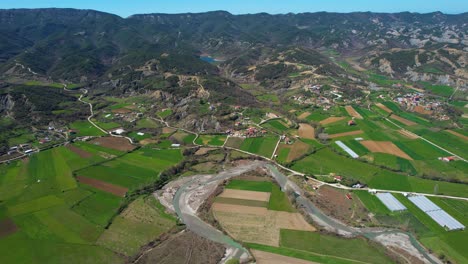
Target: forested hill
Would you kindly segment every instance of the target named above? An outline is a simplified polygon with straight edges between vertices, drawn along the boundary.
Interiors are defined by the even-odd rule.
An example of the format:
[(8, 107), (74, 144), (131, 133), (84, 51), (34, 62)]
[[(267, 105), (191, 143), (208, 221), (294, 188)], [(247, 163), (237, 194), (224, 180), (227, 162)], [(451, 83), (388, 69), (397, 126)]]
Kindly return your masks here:
[[(263, 13), (247, 15), (235, 15), (222, 11), (194, 14), (155, 14), (135, 15), (128, 18), (91, 10), (59, 9), (15, 9), (13, 10), (0, 10), (0, 70), (2, 74), (9, 74), (29, 68), (33, 73), (59, 79), (87, 81), (97, 79), (125, 66), (140, 66), (152, 59), (158, 58), (163, 54), (173, 54), (171, 62), (162, 62), (159, 67), (191, 74), (216, 74), (216, 69), (198, 61), (196, 55), (203, 53), (222, 54), (227, 61), (255, 47), (286, 48), (291, 46), (318, 49), (330, 48), (338, 51), (342, 54), (361, 54), (377, 53), (393, 48), (406, 48), (433, 50), (442, 47), (447, 47), (462, 51), (468, 47), (468, 13), (449, 15), (438, 12), (426, 14), (406, 13), (389, 14), (373, 13), (312, 13), (273, 15)], [(18, 63), (24, 66), (19, 70)]]

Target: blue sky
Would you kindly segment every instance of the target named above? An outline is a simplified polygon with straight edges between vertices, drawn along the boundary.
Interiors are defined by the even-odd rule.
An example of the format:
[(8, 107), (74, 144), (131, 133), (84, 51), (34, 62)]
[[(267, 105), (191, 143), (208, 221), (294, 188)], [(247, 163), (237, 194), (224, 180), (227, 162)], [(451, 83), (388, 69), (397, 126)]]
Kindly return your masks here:
[(376, 12), (396, 12), (407, 11), (424, 13), (436, 11), (441, 11), (445, 13), (459, 13), (468, 12), (468, 0), (366, 0), (0, 0), (0, 9), (13, 8), (38, 8), (51, 7), (89, 9), (93, 9), (116, 14), (125, 17), (133, 14), (150, 13), (173, 13), (196, 12), (203, 12), (215, 10), (225, 10), (235, 14), (255, 13), (264, 12), (275, 14), (293, 12), (293, 13), (326, 11), (333, 12), (371, 11)]

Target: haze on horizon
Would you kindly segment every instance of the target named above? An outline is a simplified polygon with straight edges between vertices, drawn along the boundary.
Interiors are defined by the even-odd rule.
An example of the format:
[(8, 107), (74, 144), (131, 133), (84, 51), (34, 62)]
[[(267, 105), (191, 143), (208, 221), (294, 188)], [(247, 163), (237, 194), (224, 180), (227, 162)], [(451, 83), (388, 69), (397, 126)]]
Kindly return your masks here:
[(172, 0), (174, 1), (148, 0), (131, 1), (123, 0), (104, 0), (100, 1), (90, 0), (47, 0), (43, 1), (31, 0), (4, 0), (0, 2), (0, 9), (21, 8), (66, 8), (91, 9), (116, 14), (122, 17), (127, 17), (135, 14), (154, 13), (195, 13), (219, 10), (224, 10), (234, 14), (260, 13), (264, 12), (272, 14), (315, 12), (321, 11), (347, 13), (348, 12), (378, 12), (389, 13), (410, 11), (408, 12), (427, 13), (438, 11), (449, 14), (454, 14), (463, 13), (468, 11), (468, 1), (456, 0), (414, 0), (410, 1), (404, 0), (384, 0), (380, 1), (368, 0), (355, 0), (351, 1), (329, 0), (317, 0), (313, 1), (307, 0), (274, 1), (262, 0), (240, 0), (236, 1), (224, 0), (213, 1), (209, 0)]

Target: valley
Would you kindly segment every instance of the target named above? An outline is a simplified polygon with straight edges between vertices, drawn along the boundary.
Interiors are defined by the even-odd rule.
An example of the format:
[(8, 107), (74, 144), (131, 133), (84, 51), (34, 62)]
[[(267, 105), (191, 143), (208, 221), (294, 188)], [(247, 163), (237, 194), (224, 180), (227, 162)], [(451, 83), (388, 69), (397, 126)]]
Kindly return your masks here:
[[(5, 263), (155, 263), (271, 263), (275, 260), (294, 263), (467, 263), (468, 256), (465, 250), (468, 196), (468, 142), (467, 43), (466, 14), (305, 13), (293, 15), (233, 15), (222, 11), (187, 15), (146, 14), (124, 18), (91, 10), (45, 9), (40, 12), (36, 10), (0, 10), (0, 31), (8, 36), (0, 48), (0, 262)], [(425, 196), (464, 227), (453, 231), (442, 225), (409, 199), (420, 195)], [(387, 192), (406, 208), (401, 211), (391, 211), (378, 195)], [(170, 252), (174, 247), (181, 251), (180, 256)]]

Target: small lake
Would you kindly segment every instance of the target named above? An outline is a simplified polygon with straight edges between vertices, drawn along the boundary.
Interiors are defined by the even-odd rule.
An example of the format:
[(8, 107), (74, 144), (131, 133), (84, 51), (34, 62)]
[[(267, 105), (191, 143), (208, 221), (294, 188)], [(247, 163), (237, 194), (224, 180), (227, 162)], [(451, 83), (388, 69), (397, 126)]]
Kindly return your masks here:
[(200, 56), (200, 59), (206, 62), (213, 63), (217, 61), (215, 58), (208, 56)]

